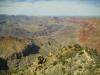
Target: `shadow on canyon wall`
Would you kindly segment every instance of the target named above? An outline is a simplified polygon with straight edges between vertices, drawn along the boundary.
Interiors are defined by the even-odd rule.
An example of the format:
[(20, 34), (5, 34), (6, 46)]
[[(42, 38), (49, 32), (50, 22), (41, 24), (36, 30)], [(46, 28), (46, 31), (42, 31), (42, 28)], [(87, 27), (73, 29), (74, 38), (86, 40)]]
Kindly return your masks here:
[(9, 68), (7, 64), (7, 61), (5, 59), (1, 58), (0, 59), (0, 70), (8, 70)]

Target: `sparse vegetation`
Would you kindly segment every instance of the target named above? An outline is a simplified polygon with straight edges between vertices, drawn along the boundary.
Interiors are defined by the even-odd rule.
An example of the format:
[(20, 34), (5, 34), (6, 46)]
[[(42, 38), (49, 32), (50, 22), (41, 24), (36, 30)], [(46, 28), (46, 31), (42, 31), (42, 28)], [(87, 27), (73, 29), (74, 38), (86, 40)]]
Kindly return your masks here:
[[(86, 17), (80, 18), (82, 17), (75, 17), (74, 19), (71, 17), (44, 17), (20, 16), (16, 16), (2, 15), (2, 17), (0, 17), (0, 62), (0, 75), (100, 75), (100, 57), (99, 53), (100, 49), (100, 25), (99, 27), (100, 22), (100, 18), (95, 19), (90, 17), (91, 18)], [(3, 67), (2, 65), (3, 63)]]
[(88, 74), (95, 75), (99, 75), (100, 73), (100, 60), (98, 60), (100, 57), (97, 55), (95, 50), (93, 49), (82, 47), (80, 45), (76, 44), (75, 45), (71, 45), (67, 47), (65, 47), (65, 46), (57, 50), (53, 53), (49, 53), (48, 55), (44, 57), (44, 56), (39, 54), (33, 55), (35, 54), (31, 55), (27, 56), (28, 57), (24, 57), (20, 59), (18, 59), (8, 60), (8, 63), (11, 69), (9, 69), (8, 74), (13, 75), (29, 75), (27, 74), (34, 75), (52, 75), (50, 74), (55, 75), (90, 75)]

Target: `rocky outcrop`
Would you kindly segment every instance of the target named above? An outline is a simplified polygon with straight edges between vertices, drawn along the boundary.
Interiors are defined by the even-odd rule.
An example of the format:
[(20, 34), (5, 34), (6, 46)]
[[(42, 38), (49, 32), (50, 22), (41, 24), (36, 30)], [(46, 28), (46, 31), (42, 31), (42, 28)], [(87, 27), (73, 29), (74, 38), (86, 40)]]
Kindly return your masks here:
[[(99, 75), (100, 73), (100, 63), (99, 56), (97, 54), (96, 50), (88, 48), (85, 48), (84, 46), (84, 48), (77, 44), (76, 45), (68, 46), (69, 47), (64, 47), (55, 52), (53, 53), (55, 54), (50, 53), (47, 57), (43, 58), (44, 59), (47, 61), (44, 63), (38, 64), (38, 61), (37, 63), (34, 61), (33, 65), (23, 72), (24, 75), (30, 74), (31, 75), (31, 74), (34, 75)], [(33, 68), (34, 66), (34, 70)]]

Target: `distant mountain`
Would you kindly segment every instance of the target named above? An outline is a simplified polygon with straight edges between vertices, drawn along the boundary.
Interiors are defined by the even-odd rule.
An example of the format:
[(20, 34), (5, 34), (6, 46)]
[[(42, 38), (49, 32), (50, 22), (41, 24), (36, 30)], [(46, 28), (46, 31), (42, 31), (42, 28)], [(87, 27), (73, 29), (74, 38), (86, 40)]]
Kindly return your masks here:
[(54, 17), (48, 16), (49, 17), (39, 16), (41, 17), (37, 16), (33, 16), (17, 15), (0, 15), (0, 36), (5, 36), (3, 37), (7, 36), (7, 37), (9, 36), (21, 38), (31, 38), (44, 37), (51, 38), (64, 45), (65, 44), (69, 43), (70, 42), (76, 43), (76, 42), (82, 45), (82, 46), (86, 46), (90, 48), (95, 48), (97, 49), (99, 54), (100, 54), (100, 50), (99, 52), (100, 47), (99, 45), (100, 43), (100, 41), (98, 41), (100, 36), (100, 25), (99, 27), (100, 22), (100, 18), (96, 17), (85, 17), (69, 16), (65, 17), (63, 16), (59, 17), (53, 16)]

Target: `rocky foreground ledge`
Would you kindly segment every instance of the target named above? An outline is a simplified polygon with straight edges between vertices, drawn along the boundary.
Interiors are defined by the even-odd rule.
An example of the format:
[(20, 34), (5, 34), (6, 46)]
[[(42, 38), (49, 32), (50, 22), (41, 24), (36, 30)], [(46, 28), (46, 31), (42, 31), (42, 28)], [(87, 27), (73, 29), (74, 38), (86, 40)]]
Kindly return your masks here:
[[(14, 68), (16, 69), (10, 70), (11, 69), (4, 71), (5, 70), (0, 70), (1, 73), (0, 74), (2, 75), (6, 74), (4, 75), (100, 75), (100, 56), (98, 56), (96, 51), (95, 49), (91, 49), (86, 47), (81, 47), (80, 45), (76, 44), (74, 45), (70, 45), (66, 47), (63, 47), (59, 49), (52, 53), (51, 52), (46, 56), (45, 57), (41, 55), (34, 56), (34, 60), (32, 60), (31, 59), (32, 57), (33, 56), (28, 56), (27, 58), (29, 57), (29, 61), (31, 60), (32, 62), (30, 65), (26, 65), (27, 66), (23, 68), (20, 66), (20, 62), (21, 63), (26, 61), (23, 61), (26, 57), (24, 59), (24, 57), (20, 59), (10, 60), (8, 60), (8, 65), (10, 62), (14, 62), (13, 63), (17, 61), (18, 62), (19, 60), (19, 63), (13, 64), (11, 65), (16, 67)], [(22, 64), (25, 65), (24, 63)], [(1, 60), (0, 62), (1, 64)], [(28, 62), (26, 63), (28, 64)]]

